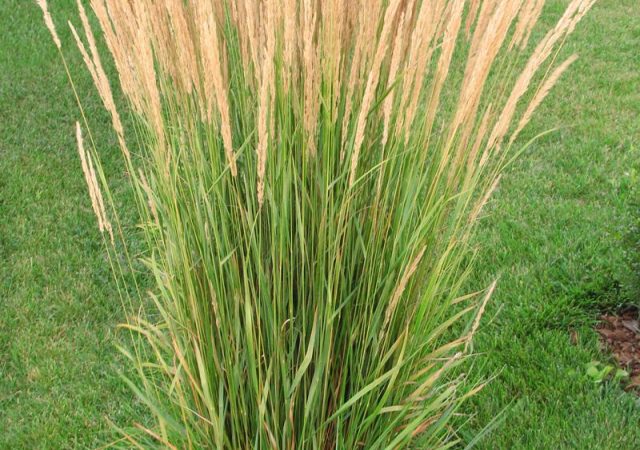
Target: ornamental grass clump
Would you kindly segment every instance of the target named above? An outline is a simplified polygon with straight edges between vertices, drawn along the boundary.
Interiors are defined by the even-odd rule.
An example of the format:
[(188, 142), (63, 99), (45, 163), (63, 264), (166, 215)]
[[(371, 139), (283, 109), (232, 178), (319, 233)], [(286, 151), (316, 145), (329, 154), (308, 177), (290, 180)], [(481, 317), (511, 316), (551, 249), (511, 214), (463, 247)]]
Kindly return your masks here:
[[(77, 126), (78, 148), (91, 199), (130, 318), (125, 326), (135, 338), (124, 350), (137, 374), (128, 383), (148, 408), (152, 419), (121, 429), (124, 439), (115, 444), (140, 447), (247, 449), (251, 448), (304, 449), (448, 448), (457, 441), (450, 420), (464, 399), (482, 387), (468, 384), (461, 367), (471, 352), (472, 339), (495, 283), (480, 293), (461, 292), (473, 264), (470, 236), (513, 151), (515, 139), (558, 78), (576, 58), (557, 62), (559, 48), (595, 0), (572, 0), (556, 25), (535, 43), (529, 42), (545, 0), (90, 0), (102, 34), (98, 40), (80, 0), (79, 22), (68, 25), (111, 120), (135, 194), (144, 250), (140, 257), (131, 256), (98, 155), (102, 144), (91, 139), (86, 120)], [(126, 105), (120, 107), (99, 53), (103, 42), (109, 50)], [(153, 281), (148, 292), (129, 280), (134, 259), (141, 259)], [(37, 0), (58, 50), (64, 50), (44, 0)], [(123, 126), (122, 107), (132, 114), (133, 129)]]

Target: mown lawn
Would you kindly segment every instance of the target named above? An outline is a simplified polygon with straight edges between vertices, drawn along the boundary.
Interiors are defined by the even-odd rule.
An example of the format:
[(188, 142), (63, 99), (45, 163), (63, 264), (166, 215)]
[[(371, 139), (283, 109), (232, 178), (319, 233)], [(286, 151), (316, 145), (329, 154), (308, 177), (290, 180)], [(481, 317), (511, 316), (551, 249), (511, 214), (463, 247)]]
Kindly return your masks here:
[[(98, 233), (79, 162), (73, 130), (78, 114), (60, 59), (42, 22), (41, 12), (33, 0), (1, 0), (0, 5), (0, 121), (0, 449), (32, 449), (95, 448), (110, 438), (106, 416), (117, 422), (133, 420), (135, 401), (119, 375), (121, 359), (116, 348), (116, 326), (124, 317)], [(78, 80), (79, 94), (87, 104), (97, 137), (105, 145), (106, 162), (114, 176), (122, 178), (112, 136), (105, 132), (107, 119), (75, 52), (69, 51), (71, 68), (81, 75)], [(72, 49), (62, 16), (74, 17), (74, 1), (51, 2), (68, 49)]]
[[(592, 327), (599, 313), (627, 303), (640, 304), (630, 263), (636, 258), (629, 243), (638, 240), (633, 227), (639, 216), (640, 150), (640, 3), (636, 0), (600, 0), (568, 42), (563, 54), (579, 53), (580, 58), (541, 109), (522, 141), (559, 125), (561, 129), (541, 139), (510, 169), (500, 186), (477, 238), (481, 247), (477, 288), (500, 275), (500, 280), (474, 349), (483, 354), (477, 362), (485, 374), (497, 373), (496, 379), (475, 399), (469, 413), (477, 413), (473, 426), (480, 427), (504, 410), (503, 423), (479, 448), (494, 449), (526, 448), (537, 449), (640, 449), (640, 401), (617, 386), (597, 386), (586, 375), (585, 364), (592, 360), (610, 361), (598, 348), (598, 339)], [(546, 17), (556, 17), (565, 2), (553, 1)]]
[[(503, 180), (479, 232), (480, 270), (472, 287), (482, 287), (499, 274), (501, 279), (474, 347), (480, 353), (474, 375), (497, 376), (467, 408), (472, 417), (463, 431), (468, 438), (502, 412), (504, 422), (479, 445), (485, 449), (527, 448), (640, 449), (640, 406), (636, 398), (614, 385), (596, 385), (584, 375), (584, 365), (593, 359), (607, 361), (607, 355), (601, 353), (592, 326), (600, 311), (635, 301), (627, 248), (638, 213), (637, 198), (640, 169), (640, 7), (637, 0), (601, 0), (568, 43), (564, 53), (578, 52), (581, 56), (540, 111), (522, 141), (558, 125), (561, 129), (541, 139), (515, 164)], [(93, 448), (109, 439), (107, 417), (122, 424), (139, 418), (139, 407), (118, 375), (124, 366), (116, 348), (116, 325), (124, 317), (101, 245), (76, 154), (73, 125), (78, 115), (62, 67), (34, 3), (27, 0), (2, 0), (0, 8), (0, 185), (0, 449)], [(87, 105), (99, 142), (105, 142), (106, 168), (117, 179), (125, 181), (104, 115), (85, 75), (78, 78), (79, 93)], [(61, 32), (64, 17), (75, 17), (72, 0), (50, 2)], [(545, 14), (549, 24), (567, 1), (553, 0)], [(68, 50), (73, 73), (84, 74), (76, 53)], [(71, 49), (68, 33), (62, 32), (66, 46)]]

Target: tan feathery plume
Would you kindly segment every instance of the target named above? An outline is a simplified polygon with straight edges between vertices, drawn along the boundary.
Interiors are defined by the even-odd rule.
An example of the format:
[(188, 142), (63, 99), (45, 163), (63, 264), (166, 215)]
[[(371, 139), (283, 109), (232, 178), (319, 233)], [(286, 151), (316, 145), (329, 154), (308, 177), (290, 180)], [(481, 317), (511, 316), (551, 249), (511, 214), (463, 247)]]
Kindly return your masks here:
[(393, 85), (397, 80), (400, 64), (405, 52), (405, 36), (408, 26), (407, 11), (402, 11), (394, 42), (391, 59), (388, 79), (387, 84), (388, 93), (383, 105), (383, 135), (381, 143), (384, 147), (388, 140), (391, 114), (394, 101), (395, 93), (396, 89), (392, 89)]
[(83, 58), (84, 63), (89, 71), (96, 86), (99, 90), (99, 84), (98, 75), (96, 74), (95, 67), (84, 45), (75, 28), (71, 22), (67, 22), (69, 26), (78, 48)]
[(481, 37), (476, 49), (477, 53), (476, 57), (470, 58), (466, 68), (457, 109), (449, 130), (449, 146), (453, 145), (454, 139), (458, 139), (455, 152), (451, 157), (446, 153), (447, 158), (453, 160), (449, 163), (451, 168), (448, 174), (448, 182), (450, 186), (456, 181), (456, 177), (461, 175), (462, 161), (475, 126), (477, 112), (486, 81), (495, 60), (506, 39), (509, 30), (521, 7), (521, 0), (510, 2), (501, 2), (496, 5), (490, 16), (485, 19), (481, 11), (480, 21), (486, 21), (486, 31), (481, 33)]
[(519, 15), (517, 24), (511, 41), (509, 45), (509, 51), (516, 47), (523, 49), (526, 47), (531, 33), (534, 26), (537, 22), (544, 6), (546, 0), (527, 0)]
[(43, 13), (44, 22), (50, 33), (55, 44), (58, 49), (61, 49), (61, 42), (57, 34), (54, 23), (48, 10), (47, 0), (36, 0), (37, 4), (41, 9)]
[[(131, 60), (134, 68), (140, 94), (142, 98), (142, 104), (144, 113), (148, 118), (156, 137), (158, 146), (163, 156), (167, 169), (170, 162), (172, 154), (165, 149), (165, 135), (162, 100), (158, 82), (160, 78), (156, 72), (156, 66), (154, 57), (157, 37), (154, 35), (152, 22), (153, 16), (143, 2), (133, 2), (133, 13), (135, 18), (134, 29), (126, 32), (134, 36), (133, 47), (130, 51), (134, 53)], [(126, 35), (123, 35), (122, 40), (126, 39)], [(108, 0), (112, 3), (117, 0)], [(124, 17), (121, 21), (127, 21)]]
[(391, 32), (395, 18), (401, 4), (401, 0), (393, 0), (388, 6), (384, 16), (383, 28), (379, 39), (372, 66), (370, 70), (357, 122), (354, 146), (351, 161), (351, 169), (349, 181), (349, 185), (353, 185), (355, 181), (360, 151), (363, 143), (366, 121), (372, 103), (379, 79), (381, 66), (389, 45)]
[(574, 54), (557, 67), (554, 71), (544, 82), (530, 103), (518, 124), (517, 128), (508, 142), (512, 143), (517, 137), (530, 120), (533, 114), (546, 97), (562, 75), (569, 67), (574, 62), (578, 59), (578, 56)]
[(284, 0), (283, 14), (284, 18), (284, 35), (283, 39), (284, 43), (284, 64), (285, 74), (284, 72), (285, 85), (288, 85), (294, 73), (297, 43), (297, 26), (298, 22), (297, 15), (297, 4), (296, 0)]
[[(431, 91), (426, 120), (426, 125), (428, 130), (432, 129), (436, 111), (439, 105), (441, 93), (445, 81), (448, 76), (457, 39), (462, 23), (462, 16), (464, 1), (451, 4), (449, 19), (445, 27), (444, 31), (442, 48), (437, 68), (432, 93)], [(451, 177), (451, 170), (456, 171), (456, 163), (452, 163), (450, 153), (453, 147), (453, 140), (449, 140), (444, 144), (440, 159), (436, 177), (438, 178), (448, 165), (450, 168), (449, 177)], [(466, 143), (462, 142), (457, 149), (462, 149), (466, 148)]]
[(237, 30), (241, 55), (244, 67), (250, 67), (251, 57), (249, 54), (249, 45), (247, 33), (246, 18), (247, 20), (245, 5), (243, 1), (238, 1), (236, 2), (232, 2), (234, 14), (233, 18)]
[(470, 37), (471, 29), (475, 20), (477, 16), (480, 4), (480, 0), (470, 0), (465, 26), (465, 30), (467, 37)]
[(114, 237), (112, 227), (107, 217), (102, 195), (94, 168), (91, 156), (85, 151), (83, 141), (81, 128), (79, 122), (76, 122), (76, 134), (78, 151), (80, 156), (82, 169), (89, 192), (93, 210), (97, 218), (100, 232), (108, 232), (111, 242), (114, 243)]
[[(133, 34), (133, 44), (124, 43), (124, 45), (133, 45), (131, 59), (134, 70), (140, 98), (144, 113), (148, 118), (156, 137), (158, 146), (164, 154), (164, 162), (168, 169), (172, 155), (165, 148), (165, 134), (161, 93), (158, 84), (154, 54), (154, 37), (150, 13), (142, 2), (133, 2), (133, 13), (136, 18), (133, 30), (128, 31), (122, 36), (121, 40), (127, 39), (128, 34)], [(108, 0), (112, 3), (116, 0)], [(124, 17), (121, 21), (127, 21)]]
[(124, 155), (128, 165), (131, 165), (131, 157), (124, 136), (124, 129), (114, 101), (110, 83), (102, 65), (95, 39), (84, 8), (80, 0), (78, 0), (77, 4), (81, 20), (91, 53), (90, 58), (85, 47), (76, 30), (70, 22), (68, 22), (77, 45), (83, 57), (83, 59), (93, 79), (95, 85), (106, 109), (110, 113), (112, 120), (112, 125), (116, 133), (121, 150)]
[(458, 132), (461, 126), (464, 126), (460, 148), (464, 148), (475, 123), (472, 119), (476, 114), (487, 78), (499, 51), (502, 47), (511, 25), (519, 10), (521, 1), (502, 2), (489, 14), (489, 8), (481, 11), (480, 21), (487, 23), (484, 30), (477, 29), (473, 39), (476, 47), (472, 50), (476, 53), (470, 57), (466, 66), (457, 107), (449, 132), (449, 139), (452, 140)]
[[(474, 36), (471, 43), (472, 45), (477, 41), (476, 36), (485, 34), (491, 31), (488, 25), (490, 18), (495, 15), (496, 9), (500, 6), (504, 7), (505, 5), (503, 1), (499, 0), (485, 0), (478, 3), (476, 15), (477, 15), (475, 29)], [(474, 47), (471, 47), (471, 51), (473, 52)]]
[[(120, 48), (117, 44), (117, 37), (109, 17), (104, 0), (91, 0), (91, 6), (98, 20), (103, 33), (104, 39), (113, 58), (117, 71), (121, 87), (124, 93), (129, 97), (131, 92), (132, 84), (129, 80), (128, 74), (124, 69), (127, 67), (123, 65), (124, 57), (121, 53)], [(136, 106), (134, 103), (134, 109)]]
[(487, 304), (489, 300), (493, 294), (497, 285), (497, 280), (494, 280), (487, 290), (487, 292), (481, 304), (477, 314), (475, 318), (471, 329), (468, 335), (467, 334), (468, 338), (465, 344), (464, 352), (467, 352), (472, 340), (476, 333), (480, 324), (480, 321), (483, 315)]
[(303, 51), (304, 95), (303, 119), (304, 127), (307, 137), (307, 152), (309, 156), (314, 156), (316, 151), (316, 145), (315, 136), (317, 124), (317, 116), (319, 109), (318, 95), (319, 81), (318, 43), (313, 41), (317, 23), (317, 11), (312, 0), (304, 0), (303, 5), (302, 25), (303, 43)]
[(122, 17), (133, 17), (134, 13), (127, 2), (116, 2), (115, 4), (110, 0), (108, 4), (103, 0), (91, 0), (92, 8), (100, 24), (108, 48), (114, 60), (122, 90), (130, 101), (135, 111), (141, 114), (145, 112), (143, 90), (141, 89), (139, 80), (130, 68), (135, 67), (134, 57), (135, 53), (135, 36)]
[(478, 3), (477, 18), (475, 19), (476, 23), (473, 33), (470, 40), (469, 57), (466, 64), (469, 65), (471, 60), (474, 60), (483, 56), (481, 51), (479, 51), (479, 47), (483, 45), (486, 39), (490, 39), (490, 37), (492, 30), (489, 24), (489, 20), (495, 20), (496, 16), (496, 11), (500, 6), (504, 11), (504, 8), (508, 2), (500, 2), (500, 0), (486, 0), (481, 3)]
[(175, 45), (175, 41), (172, 36), (172, 29), (170, 23), (169, 14), (165, 5), (161, 2), (156, 1), (144, 9), (148, 11), (145, 17), (149, 24), (149, 28), (152, 34), (154, 51), (160, 67), (167, 72), (169, 78), (178, 82), (180, 76), (176, 67), (175, 61), (178, 61), (177, 49)]
[[(356, 43), (354, 46), (354, 53), (351, 59), (351, 63), (349, 73), (349, 77), (347, 82), (345, 95), (346, 99), (345, 110), (343, 116), (343, 124), (341, 132), (342, 136), (342, 145), (340, 157), (341, 162), (344, 158), (345, 152), (344, 146), (347, 140), (348, 129), (351, 122), (351, 118), (353, 103), (353, 99), (357, 88), (359, 84), (359, 75), (360, 63), (362, 56), (362, 47)], [(361, 27), (361, 22), (358, 22), (354, 32), (357, 36)]]
[[(177, 66), (175, 72), (179, 74), (179, 80), (185, 93), (190, 93), (192, 88), (198, 88), (199, 81), (197, 68), (198, 66), (194, 43), (189, 25), (189, 19), (186, 5), (183, 0), (164, 0), (167, 9), (167, 13), (172, 32), (172, 42), (176, 50), (173, 61)], [(140, 4), (143, 2), (134, 2)]]
[(266, 16), (265, 21), (266, 43), (264, 53), (264, 60), (261, 67), (260, 90), (260, 94), (258, 112), (258, 145), (256, 150), (258, 159), (257, 162), (257, 196), (260, 207), (264, 200), (264, 178), (265, 174), (268, 144), (269, 137), (271, 134), (267, 128), (268, 120), (270, 113), (269, 108), (270, 98), (270, 87), (273, 83), (274, 71), (275, 31), (273, 25), (273, 16), (271, 12), (271, 8), (265, 5), (264, 9)]
[[(242, 23), (244, 15), (243, 14), (243, 3), (235, 1), (230, 3), (230, 12), (231, 20), (237, 31), (239, 29)], [(249, 60), (247, 50), (248, 50), (245, 46), (244, 34), (238, 32), (238, 38), (240, 53), (242, 60), (246, 66)]]
[(258, 3), (253, 0), (239, 0), (243, 1), (245, 18), (245, 28), (246, 40), (248, 43), (248, 48), (253, 62), (254, 70), (257, 72), (260, 65), (260, 54), (259, 54), (261, 47), (259, 43), (258, 28), (259, 15), (258, 12)]
[(104, 224), (101, 211), (97, 199), (94, 186), (94, 181), (91, 176), (92, 172), (89, 168), (89, 164), (83, 142), (82, 133), (79, 122), (76, 122), (76, 129), (77, 147), (81, 162), (82, 169), (88, 189), (93, 211), (97, 218), (100, 232), (104, 232)]
[(205, 84), (204, 88), (206, 100), (209, 104), (208, 109), (209, 120), (212, 120), (211, 102), (215, 99), (220, 116), (220, 126), (226, 155), (232, 176), (237, 176), (236, 157), (233, 148), (229, 104), (224, 76), (221, 68), (222, 62), (216, 24), (215, 13), (208, 2), (204, 3), (210, 7), (200, 5), (203, 9), (199, 10), (200, 30), (200, 47)]
[(528, 89), (531, 82), (538, 70), (551, 54), (557, 43), (572, 32), (577, 24), (593, 5), (596, 0), (573, 0), (554, 29), (550, 30), (536, 48), (516, 82), (508, 99), (490, 135), (488, 143), (488, 147), (494, 147), (500, 142), (507, 132), (516, 110), (518, 102)]
[(435, 48), (435, 42), (442, 29), (443, 24), (447, 22), (447, 17), (450, 17), (452, 3), (446, 5), (444, 0), (428, 0), (423, 2), (417, 17), (415, 26), (411, 35), (407, 59), (409, 65), (406, 71), (403, 81), (403, 93), (399, 108), (403, 113), (403, 119), (397, 123), (396, 132), (400, 131), (403, 125), (405, 133), (411, 125), (415, 114), (424, 84), (424, 79)]
[(493, 181), (491, 185), (488, 190), (484, 193), (483, 197), (479, 200), (473, 209), (469, 217), (469, 223), (471, 224), (475, 223), (483, 209), (497, 188), (501, 179), (501, 175), (498, 175)]
[(155, 4), (143, 6), (141, 2), (124, 2), (117, 0), (91, 0), (92, 7), (103, 31), (106, 43), (112, 55), (116, 66), (122, 89), (136, 112), (146, 117), (152, 127), (161, 146), (164, 141), (164, 128), (160, 95), (156, 81), (156, 65), (155, 54), (160, 58), (159, 62), (162, 68), (162, 52), (159, 45), (157, 49), (152, 48), (152, 38), (157, 40), (154, 25), (158, 26), (164, 13), (164, 8), (155, 7)]
[(322, 77), (317, 77), (319, 81), (323, 77), (325, 83), (330, 87), (331, 103), (331, 117), (335, 118), (339, 100), (339, 94), (342, 80), (340, 79), (342, 56), (342, 42), (345, 22), (343, 15), (342, 0), (329, 0), (321, 4), (322, 10), (321, 12), (322, 16), (319, 33), (320, 34), (319, 51), (322, 56), (323, 73)]
[(531, 17), (527, 24), (526, 28), (522, 37), (520, 40), (520, 49), (525, 49), (528, 44), (532, 31), (535, 25), (540, 17), (545, 4), (545, 0), (538, 0), (532, 12)]
[(93, 63), (96, 69), (96, 75), (101, 83), (106, 83), (108, 87), (108, 80), (102, 66), (94, 36), (86, 14), (86, 12), (82, 4), (81, 0), (77, 0), (77, 6), (87, 41), (88, 41)]
[(93, 161), (91, 155), (86, 152), (87, 164), (90, 171), (91, 180), (93, 181), (93, 187), (98, 204), (98, 207), (101, 213), (102, 217), (102, 221), (104, 228), (108, 233), (110, 237), (111, 242), (114, 243), (114, 237), (112, 227), (110, 221), (108, 220), (102, 194), (95, 171)]
[(354, 25), (349, 36), (352, 41), (353, 53), (349, 68), (349, 75), (345, 91), (346, 102), (345, 111), (343, 117), (342, 136), (340, 160), (344, 159), (346, 149), (345, 145), (348, 139), (348, 133), (354, 108), (358, 103), (358, 99), (362, 94), (362, 82), (367, 79), (370, 61), (370, 54), (375, 51), (376, 38), (375, 33), (382, 6), (379, 0), (364, 4), (363, 0), (357, 0), (349, 3), (348, 15), (353, 18)]
[(379, 21), (381, 17), (386, 17), (386, 13), (382, 14), (384, 10), (383, 0), (364, 0), (361, 5), (363, 21), (362, 35), (358, 36), (358, 45), (363, 45), (363, 64), (364, 62), (363, 70), (369, 67), (375, 55), (377, 47), (376, 42), (376, 37), (379, 27)]

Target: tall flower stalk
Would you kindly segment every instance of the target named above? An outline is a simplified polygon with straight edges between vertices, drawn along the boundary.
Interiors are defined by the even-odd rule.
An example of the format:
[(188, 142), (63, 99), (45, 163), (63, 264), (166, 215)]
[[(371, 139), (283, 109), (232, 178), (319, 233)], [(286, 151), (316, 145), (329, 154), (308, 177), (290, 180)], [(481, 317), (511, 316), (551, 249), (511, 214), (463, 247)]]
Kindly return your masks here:
[[(87, 14), (78, 0), (79, 25), (70, 24), (72, 35), (108, 112), (134, 189), (145, 246), (142, 259), (154, 282), (149, 292), (125, 284), (127, 267), (133, 264), (100, 163), (100, 142), (84, 141), (78, 124), (79, 150), (92, 201), (130, 317), (126, 326), (136, 338), (127, 353), (137, 376), (128, 383), (150, 410), (152, 422), (122, 428), (125, 446), (183, 448), (373, 449), (406, 447), (448, 448), (457, 441), (449, 422), (463, 400), (481, 387), (469, 386), (459, 367), (471, 353), (471, 342), (495, 283), (484, 292), (468, 294), (460, 290), (473, 267), (470, 239), (482, 209), (497, 186), (521, 130), (575, 56), (557, 64), (558, 50), (595, 0), (572, 0), (558, 23), (535, 44), (528, 42), (546, 1), (531, 0), (90, 0), (135, 125), (130, 137), (124, 128)], [(59, 51), (64, 50), (44, 0), (37, 0)]]

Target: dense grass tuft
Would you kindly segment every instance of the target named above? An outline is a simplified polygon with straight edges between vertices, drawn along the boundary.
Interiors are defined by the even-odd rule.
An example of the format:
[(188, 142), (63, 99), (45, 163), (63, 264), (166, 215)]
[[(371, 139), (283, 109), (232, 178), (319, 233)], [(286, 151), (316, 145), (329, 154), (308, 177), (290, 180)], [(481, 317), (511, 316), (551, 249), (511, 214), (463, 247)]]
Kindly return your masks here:
[[(462, 401), (478, 389), (451, 375), (467, 354), (494, 283), (483, 293), (466, 295), (460, 290), (472, 268), (470, 239), (481, 210), (496, 187), (517, 136), (575, 56), (556, 63), (559, 48), (594, 1), (573, 0), (560, 20), (534, 47), (527, 44), (545, 1), (446, 2), (389, 1), (357, 6), (352, 2), (183, 2), (179, 0), (146, 4), (138, 1), (93, 0), (92, 5), (115, 64), (121, 88), (135, 117), (136, 145), (128, 141), (88, 18), (79, 2), (81, 29), (70, 28), (110, 118), (136, 195), (146, 246), (142, 259), (156, 284), (147, 294), (126, 277), (134, 264), (98, 154), (99, 144), (77, 124), (78, 148), (92, 203), (126, 307), (135, 313), (124, 328), (144, 338), (125, 351), (138, 375), (130, 384), (155, 417), (154, 425), (122, 430), (126, 439), (144, 446), (243, 448), (291, 447), (316, 448), (399, 447), (417, 440), (429, 449), (450, 445), (457, 438), (447, 423)], [(59, 51), (65, 52), (43, 0), (38, 2)], [(521, 49), (531, 54), (522, 62)]]

